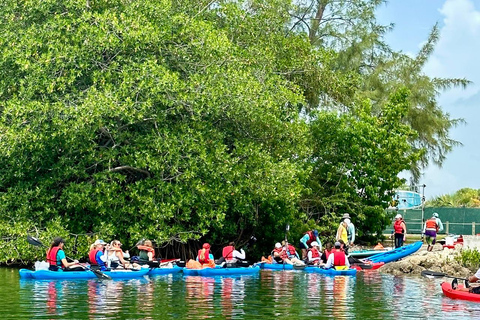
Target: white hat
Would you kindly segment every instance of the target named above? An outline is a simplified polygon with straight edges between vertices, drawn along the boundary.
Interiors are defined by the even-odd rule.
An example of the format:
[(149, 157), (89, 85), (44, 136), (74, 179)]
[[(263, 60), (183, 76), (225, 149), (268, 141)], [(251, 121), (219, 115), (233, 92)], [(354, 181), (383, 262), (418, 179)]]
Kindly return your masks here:
[(395, 219), (401, 219), (402, 217), (402, 215), (401, 214), (397, 214), (395, 217)]
[(432, 215), (432, 217), (438, 218), (436, 217), (438, 217), (438, 213), (434, 212)]
[(311, 242), (311, 247), (315, 247), (320, 245), (315, 241), (312, 241), (314, 242)]
[(275, 245), (275, 248), (281, 248), (282, 247), (281, 243), (277, 242)]
[(342, 219), (350, 218), (349, 213), (344, 213), (342, 217)]
[(99, 245), (99, 244), (103, 245), (107, 244), (103, 241), (104, 240), (98, 239), (94, 242), (94, 245)]

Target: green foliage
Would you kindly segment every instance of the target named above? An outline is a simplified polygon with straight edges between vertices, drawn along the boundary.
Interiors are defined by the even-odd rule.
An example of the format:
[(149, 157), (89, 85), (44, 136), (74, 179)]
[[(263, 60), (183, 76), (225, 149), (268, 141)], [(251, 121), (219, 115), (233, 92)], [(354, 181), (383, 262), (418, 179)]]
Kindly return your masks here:
[(311, 126), (312, 131), (311, 142), (314, 151), (308, 164), (312, 173), (307, 184), (308, 188), (303, 197), (301, 204), (304, 213), (309, 217), (314, 217), (322, 225), (329, 226), (330, 232), (335, 232), (340, 216), (346, 212), (350, 213), (360, 236), (367, 234), (376, 234), (380, 236), (382, 230), (391, 221), (383, 209), (387, 207), (393, 191), (404, 182), (396, 175), (407, 167), (423, 154), (412, 148), (408, 141), (416, 133), (407, 125), (403, 124), (403, 118), (408, 110), (408, 91), (402, 90), (392, 96), (390, 100), (384, 107), (380, 116), (375, 116), (370, 113), (370, 105), (366, 102), (356, 115), (319, 112)]
[(476, 208), (480, 207), (480, 189), (463, 188), (452, 194), (447, 194), (438, 196), (433, 199), (426, 202), (426, 206), (435, 207), (465, 207)]
[(455, 260), (462, 264), (465, 267), (476, 270), (480, 264), (480, 252), (476, 249), (462, 249), (459, 255), (455, 256)]

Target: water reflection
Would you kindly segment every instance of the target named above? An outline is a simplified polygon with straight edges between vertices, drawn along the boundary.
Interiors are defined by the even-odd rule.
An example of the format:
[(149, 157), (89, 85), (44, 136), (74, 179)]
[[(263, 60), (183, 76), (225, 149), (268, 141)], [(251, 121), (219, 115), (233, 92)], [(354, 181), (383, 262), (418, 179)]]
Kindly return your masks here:
[(356, 277), (334, 277), (296, 271), (262, 271), (258, 276), (216, 277), (165, 276), (124, 281), (100, 281), (96, 279), (85, 281), (44, 281), (26, 280), (5, 276), (0, 296), (8, 316), (17, 319), (169, 319), (290, 319), (294, 317), (300, 319), (415, 319), (471, 319), (480, 318), (480, 304), (468, 301), (454, 300), (443, 296), (440, 286), (443, 279), (428, 279), (410, 276), (398, 277), (382, 274), (377, 271), (359, 272)]

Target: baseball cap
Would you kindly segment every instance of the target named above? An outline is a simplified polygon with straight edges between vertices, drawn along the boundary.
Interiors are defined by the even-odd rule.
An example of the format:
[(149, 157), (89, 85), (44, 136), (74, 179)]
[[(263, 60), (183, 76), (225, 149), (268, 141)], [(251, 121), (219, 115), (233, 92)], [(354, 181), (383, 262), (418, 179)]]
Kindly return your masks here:
[(277, 242), (275, 245), (275, 248), (281, 248), (282, 247), (281, 243)]
[(337, 243), (336, 241), (334, 245), (337, 249), (337, 247), (340, 248), (341, 247), (341, 243), (337, 241)]
[(311, 245), (312, 247), (319, 246), (317, 242), (316, 241), (312, 241), (314, 242), (311, 242)]
[(103, 241), (104, 240), (98, 239), (94, 242), (94, 245), (99, 245), (99, 244), (103, 245), (107, 244)]
[(438, 213), (435, 212), (431, 215), (436, 218), (438, 217)]

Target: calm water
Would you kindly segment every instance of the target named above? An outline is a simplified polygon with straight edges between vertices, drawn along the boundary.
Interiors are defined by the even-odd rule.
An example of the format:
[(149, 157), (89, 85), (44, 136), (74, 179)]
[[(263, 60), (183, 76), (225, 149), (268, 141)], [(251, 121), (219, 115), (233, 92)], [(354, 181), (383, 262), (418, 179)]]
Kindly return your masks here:
[(408, 276), (398, 277), (381, 274), (377, 271), (359, 272), (356, 277), (332, 277), (300, 271), (274, 271), (262, 270), (258, 276), (224, 277), (184, 277), (180, 275), (147, 277), (135, 280), (121, 281), (78, 280), (74, 281), (49, 281), (19, 280), (18, 269), (0, 268), (0, 303), (4, 319), (193, 319), (291, 319), (395, 319), (480, 319), (480, 303), (456, 300), (443, 297), (440, 285), (442, 280)]

